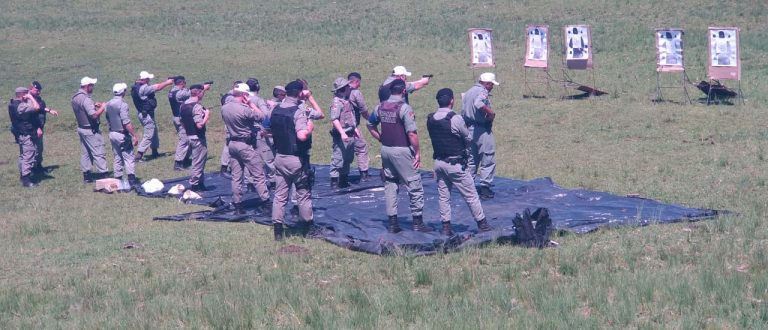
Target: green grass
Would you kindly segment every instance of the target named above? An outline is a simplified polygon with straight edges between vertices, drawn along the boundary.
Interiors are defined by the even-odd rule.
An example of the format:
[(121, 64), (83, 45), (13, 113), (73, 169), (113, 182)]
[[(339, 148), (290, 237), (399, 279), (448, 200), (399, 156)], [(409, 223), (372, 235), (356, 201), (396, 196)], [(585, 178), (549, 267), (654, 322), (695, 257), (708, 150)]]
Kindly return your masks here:
[[(31, 3), (11, 0), (0, 4), (0, 89), (9, 98), (14, 87), (40, 79), (48, 105), (61, 110), (62, 116), (50, 119), (46, 137), (46, 164), (59, 166), (38, 189), (19, 189), (16, 146), (7, 132), (0, 139), (0, 328), (547, 328), (764, 328), (768, 321), (768, 231), (765, 224), (768, 136), (768, 86), (763, 78), (768, 72), (768, 27), (764, 23), (768, 8), (761, 0), (729, 3), (687, 0), (673, 6), (661, 1), (530, 1), (493, 3), (301, 1), (233, 3), (203, 0), (139, 2), (39, 0)], [(641, 195), (671, 203), (736, 211), (738, 215), (700, 223), (603, 230), (592, 234), (556, 237), (562, 247), (543, 251), (496, 245), (433, 257), (378, 257), (350, 251), (318, 241), (289, 238), (286, 243), (310, 249), (308, 256), (281, 255), (268, 227), (251, 224), (229, 224), (152, 222), (151, 217), (203, 209), (167, 199), (147, 199), (128, 194), (103, 195), (80, 183), (77, 140), (69, 99), (82, 75), (99, 77), (95, 99), (107, 100), (112, 82), (131, 82), (141, 69), (163, 76), (183, 74), (191, 81), (217, 80), (204, 103), (213, 106), (232, 80), (257, 76), (268, 95), (270, 87), (301, 76), (308, 79), (322, 107), (329, 106), (332, 79), (354, 70), (363, 73), (363, 92), (372, 104), (377, 87), (394, 65), (403, 64), (416, 74), (435, 73), (432, 85), (410, 98), (418, 115), (426, 169), (432, 166), (423, 117), (435, 108), (434, 93), (444, 86), (463, 93), (482, 71), (468, 68), (465, 29), (477, 26), (494, 28), (499, 86), (494, 91), (499, 175), (524, 179), (549, 176), (561, 186)], [(668, 26), (685, 28), (687, 72), (692, 81), (705, 80), (706, 32), (707, 26), (741, 26), (742, 83), (747, 105), (713, 106), (653, 103), (655, 83), (652, 29)], [(559, 100), (562, 88), (554, 84), (546, 99), (522, 99), (523, 26), (537, 22), (551, 25), (551, 74), (560, 78), (561, 27), (566, 24), (592, 24), (597, 86), (610, 94), (593, 100)], [(138, 165), (138, 175), (144, 179), (176, 177), (170, 156)], [(174, 139), (169, 107), (162, 97), (158, 113), (162, 152), (171, 152)], [(222, 121), (216, 115), (211, 123), (209, 172), (216, 170), (223, 137)], [(326, 164), (330, 157), (330, 137), (319, 128), (312, 161)], [(667, 99), (682, 101), (679, 91), (667, 90)], [(589, 81), (587, 72), (573, 72), (578, 81)], [(122, 249), (127, 242), (141, 243), (142, 249)], [(7, 127), (8, 117), (0, 115), (0, 126)], [(694, 99), (703, 96), (696, 90), (689, 90)]]

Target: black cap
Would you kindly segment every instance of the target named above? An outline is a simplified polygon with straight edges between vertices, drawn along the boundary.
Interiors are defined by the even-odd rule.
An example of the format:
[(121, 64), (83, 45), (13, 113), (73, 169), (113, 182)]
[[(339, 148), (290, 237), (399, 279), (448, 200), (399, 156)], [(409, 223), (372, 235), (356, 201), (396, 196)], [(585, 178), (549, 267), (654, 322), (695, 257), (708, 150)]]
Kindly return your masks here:
[(249, 78), (246, 82), (252, 92), (258, 92), (260, 89), (260, 85), (258, 79), (254, 78)]
[(303, 90), (303, 86), (302, 82), (298, 80), (294, 80), (286, 85), (285, 87), (286, 93), (287, 91), (290, 95), (290, 91), (299, 91)]
[(358, 80), (362, 80), (360, 73), (356, 72), (351, 72), (350, 74), (349, 72), (347, 79), (351, 79), (353, 77), (357, 78)]
[(33, 87), (38, 90), (42, 90), (42, 85), (37, 81), (33, 81), (32, 84)]
[(185, 81), (185, 77), (180, 75), (175, 77), (174, 78), (174, 84), (179, 84), (184, 81)]
[(406, 88), (406, 84), (404, 80), (397, 79), (390, 83), (390, 92), (392, 93), (399, 94)]
[(195, 84), (190, 87), (190, 90), (194, 90), (196, 89), (200, 90), (204, 90), (204, 86), (200, 84)]
[(438, 91), (436, 95), (436, 99), (438, 100), (442, 98), (446, 98), (450, 100), (452, 97), (453, 99), (453, 91), (449, 88), (443, 88)]

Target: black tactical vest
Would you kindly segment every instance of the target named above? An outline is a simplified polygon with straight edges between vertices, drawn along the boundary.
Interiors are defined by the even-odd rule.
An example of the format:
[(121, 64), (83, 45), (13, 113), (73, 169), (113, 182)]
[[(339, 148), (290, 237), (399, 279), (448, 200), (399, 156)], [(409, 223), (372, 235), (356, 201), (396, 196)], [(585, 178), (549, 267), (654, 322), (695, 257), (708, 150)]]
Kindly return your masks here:
[(428, 115), (427, 124), (427, 128), (429, 132), (431, 141), (433, 148), (433, 159), (445, 159), (451, 157), (464, 156), (464, 152), (466, 147), (464, 139), (459, 136), (452, 133), (451, 130), (451, 120), (455, 114), (454, 112), (449, 112), (446, 117), (440, 120), (436, 120), (434, 117), (435, 113)]
[(169, 93), (168, 97), (169, 99), (169, 103), (172, 111), (172, 115), (175, 117), (179, 117), (180, 115), (180, 108), (182, 103), (177, 100), (176, 96), (179, 90), (175, 90), (175, 91)]
[(17, 135), (36, 135), (36, 131), (39, 126), (38, 122), (37, 113), (31, 112), (26, 112), (22, 114), (18, 113), (18, 108), (21, 103), (21, 101), (13, 99), (9, 103), (9, 116), (10, 116), (12, 125)]
[(40, 107), (39, 109), (38, 116), (38, 121), (41, 128), (45, 125), (47, 119), (46, 114), (45, 108), (47, 107), (46, 102), (39, 96), (34, 96)]
[(296, 112), (300, 108), (296, 106), (284, 108), (278, 105), (272, 112), (270, 119), (270, 125), (274, 143), (277, 153), (285, 155), (304, 156), (308, 154), (312, 143), (311, 136), (305, 141), (300, 141), (297, 136), (295, 127), (294, 118)]
[(205, 138), (206, 127), (198, 129), (196, 124), (194, 120), (194, 114), (193, 109), (197, 103), (186, 103), (180, 106), (180, 119), (185, 131), (188, 136), (192, 135), (196, 135), (200, 140)]
[(142, 100), (139, 95), (139, 91), (142, 85), (138, 83), (134, 83), (131, 89), (131, 95), (134, 103), (139, 113), (143, 114), (147, 114), (154, 115), (154, 112), (157, 106), (157, 101), (154, 93), (149, 95), (146, 100)]

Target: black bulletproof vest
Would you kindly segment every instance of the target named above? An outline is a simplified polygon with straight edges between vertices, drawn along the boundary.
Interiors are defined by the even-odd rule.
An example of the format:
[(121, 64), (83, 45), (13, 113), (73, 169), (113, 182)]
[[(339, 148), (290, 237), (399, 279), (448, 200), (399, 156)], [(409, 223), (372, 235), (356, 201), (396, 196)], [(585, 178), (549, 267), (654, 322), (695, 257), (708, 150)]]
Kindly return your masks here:
[(22, 114), (18, 114), (18, 108), (21, 103), (21, 101), (13, 99), (9, 103), (9, 115), (11, 119), (12, 124), (17, 134), (22, 135), (31, 135), (36, 134), (36, 131), (39, 126), (38, 122), (37, 113), (29, 112)]
[(157, 106), (157, 101), (155, 97), (154, 93), (149, 95), (146, 100), (142, 100), (139, 95), (139, 90), (142, 85), (138, 83), (134, 83), (131, 89), (131, 94), (134, 104), (138, 111), (140, 113), (153, 115), (155, 110)]
[[(391, 81), (390, 83), (380, 86), (379, 93), (378, 92), (380, 102), (383, 102), (387, 100), (391, 95), (390, 87), (392, 83)], [(409, 104), (408, 96), (409, 92), (405, 92), (403, 96), (403, 99), (406, 104)]]
[(197, 125), (194, 120), (194, 114), (193, 109), (197, 103), (186, 103), (180, 106), (180, 119), (183, 126), (185, 130), (186, 135), (196, 135), (199, 139), (204, 139), (206, 130), (205, 126), (198, 130)]
[(306, 155), (311, 147), (311, 136), (305, 141), (298, 140), (296, 132), (294, 120), (295, 112), (298, 111), (298, 106), (283, 108), (278, 105), (272, 112), (270, 119), (270, 125), (274, 143), (277, 153), (285, 155), (292, 155), (299, 156)]
[(176, 96), (179, 90), (176, 90), (170, 93), (169, 94), (169, 103), (172, 111), (172, 115), (175, 117), (179, 117), (180, 115), (180, 110), (181, 104), (182, 103), (177, 100)]
[(450, 111), (442, 120), (436, 120), (434, 117), (435, 113), (428, 114), (427, 124), (427, 128), (429, 132), (431, 141), (433, 148), (433, 159), (444, 159), (450, 157), (463, 156), (465, 149), (465, 141), (459, 136), (451, 133), (451, 120), (455, 113)]
[(45, 109), (47, 106), (44, 100), (39, 96), (35, 96), (35, 98), (39, 105), (40, 106), (38, 114), (38, 121), (41, 128), (45, 125), (47, 118)]
[(223, 94), (220, 99), (220, 103), (222, 106), (226, 104), (226, 99), (234, 94), (228, 92), (224, 94)]

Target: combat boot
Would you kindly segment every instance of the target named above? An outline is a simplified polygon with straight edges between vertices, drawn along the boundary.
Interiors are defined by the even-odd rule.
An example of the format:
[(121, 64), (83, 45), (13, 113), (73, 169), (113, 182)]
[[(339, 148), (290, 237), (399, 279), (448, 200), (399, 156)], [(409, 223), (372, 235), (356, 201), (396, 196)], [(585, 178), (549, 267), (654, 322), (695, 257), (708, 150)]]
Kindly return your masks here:
[(487, 221), (484, 217), (482, 220), (477, 221), (477, 225), (480, 232), (486, 232), (490, 231), (494, 229)]
[(94, 180), (90, 171), (85, 171), (87, 172), (83, 172), (83, 182), (86, 183), (92, 183)]
[(446, 236), (452, 237), (454, 234), (452, 230), (451, 222), (449, 221), (447, 222), (442, 222), (442, 228), (441, 233)]
[(338, 188), (346, 188), (350, 186), (347, 176), (340, 176), (339, 179), (338, 184)]
[(397, 233), (401, 231), (400, 227), (399, 226), (398, 219), (397, 215), (393, 215), (388, 217), (388, 228), (387, 228), (389, 233)]
[(258, 207), (258, 210), (263, 214), (269, 216), (271, 216), (272, 212), (272, 201), (269, 199), (267, 199), (262, 201)]
[(230, 173), (227, 165), (221, 165), (220, 172), (221, 176), (228, 179), (231, 179), (231, 175)]
[(141, 162), (145, 161), (143, 159), (144, 153), (142, 152), (137, 152), (134, 158), (134, 161), (137, 162)]
[(128, 175), (128, 179), (129, 185), (133, 188), (135, 188), (141, 185), (140, 181), (138, 180), (134, 174), (130, 174)]
[(283, 224), (281, 223), (274, 223), (273, 225), (273, 229), (274, 237), (275, 241), (282, 241), (283, 239)]
[(155, 159), (160, 157), (160, 155), (158, 151), (158, 149), (152, 149), (152, 152), (150, 157), (152, 158), (150, 159)]
[(485, 200), (489, 200), (494, 198), (495, 197), (495, 193), (487, 186), (479, 186), (478, 191), (480, 199)]
[(330, 177), (330, 188), (331, 190), (335, 190), (339, 188), (339, 179), (337, 176), (336, 178), (332, 177), (331, 179)]
[(25, 175), (27, 176), (23, 176), (19, 179), (21, 179), (21, 183), (23, 187), (27, 187), (28, 188), (37, 186), (37, 184), (32, 181), (29, 175)]
[(414, 215), (413, 218), (413, 227), (414, 231), (423, 232), (432, 232), (432, 229), (424, 224), (422, 215), (418, 215), (418, 216)]
[(232, 205), (234, 210), (234, 214), (236, 215), (240, 215), (244, 214), (242, 203), (234, 203), (233, 201)]
[(181, 171), (185, 168), (184, 167), (183, 161), (174, 161), (174, 171)]
[(360, 171), (360, 181), (362, 182), (366, 182), (370, 180), (370, 177), (368, 172), (367, 170), (365, 171)]

